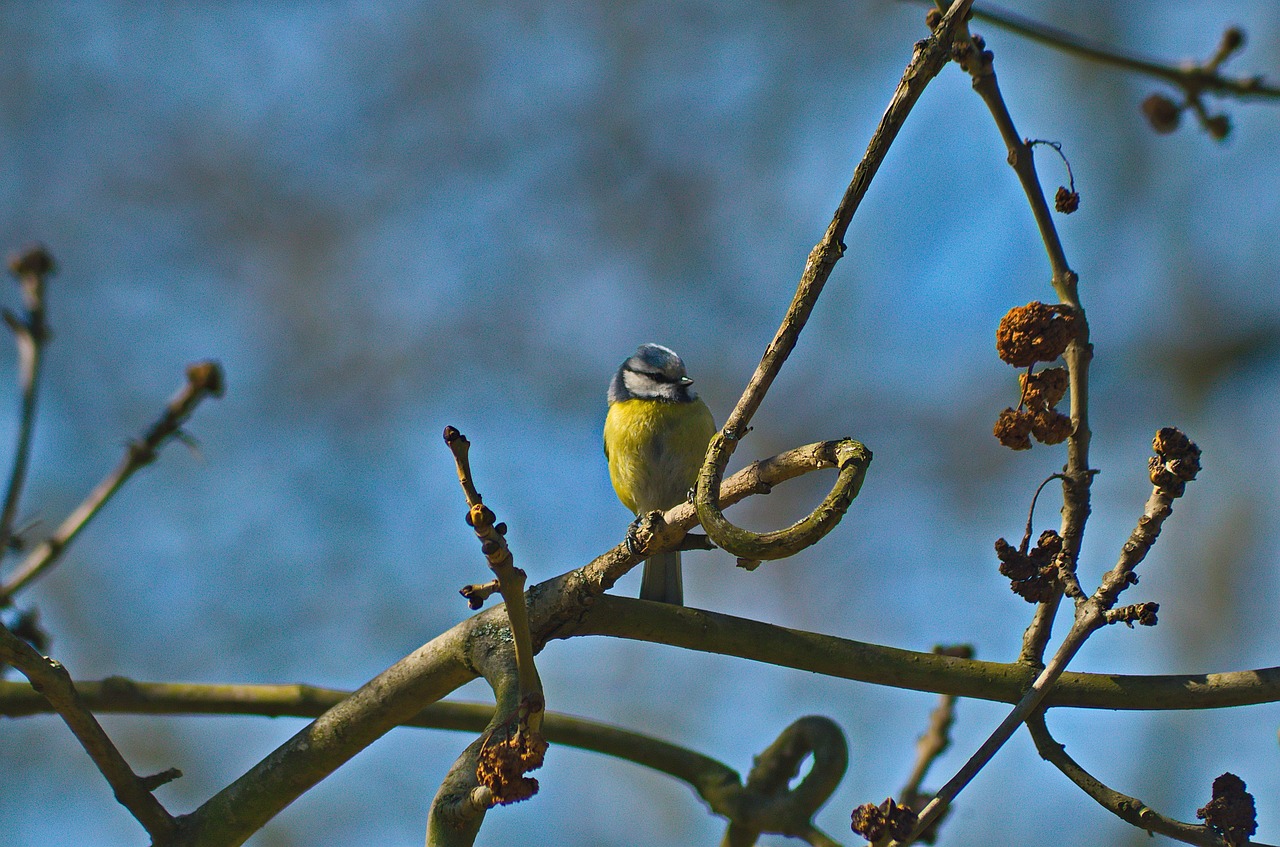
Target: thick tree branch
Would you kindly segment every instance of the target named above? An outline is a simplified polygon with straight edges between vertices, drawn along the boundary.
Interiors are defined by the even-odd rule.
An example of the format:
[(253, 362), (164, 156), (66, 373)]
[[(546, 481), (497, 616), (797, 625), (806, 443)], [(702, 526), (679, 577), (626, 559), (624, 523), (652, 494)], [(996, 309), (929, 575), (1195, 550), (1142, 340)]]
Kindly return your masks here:
[[(329, 710), (197, 810), (180, 820), (179, 845), (224, 845), (241, 843), (292, 801), (382, 735), (477, 675), (489, 653), (510, 641), (506, 607), (501, 604), (467, 619), (395, 664)], [(529, 624), (535, 652), (548, 640), (571, 632), (586, 610), (621, 576), (653, 551), (646, 547), (635, 553), (624, 543), (583, 567), (535, 586), (527, 592)], [(733, 503), (754, 493), (766, 493), (777, 483), (834, 463), (837, 442), (825, 442), (792, 450), (766, 461), (754, 463), (724, 482), (724, 501)], [(669, 510), (643, 543), (676, 545), (696, 520), (693, 506), (687, 503)]]

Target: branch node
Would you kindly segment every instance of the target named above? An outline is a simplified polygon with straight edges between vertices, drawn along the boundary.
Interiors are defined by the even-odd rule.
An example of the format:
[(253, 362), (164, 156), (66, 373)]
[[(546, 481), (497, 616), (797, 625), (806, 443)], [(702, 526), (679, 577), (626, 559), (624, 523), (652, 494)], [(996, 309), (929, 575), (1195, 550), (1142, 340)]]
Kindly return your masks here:
[(491, 595), (499, 590), (499, 583), (496, 578), (485, 583), (471, 584), (463, 587), (459, 592), (467, 601), (469, 606), (472, 610), (478, 610)]
[(160, 787), (184, 776), (182, 772), (179, 768), (169, 768), (158, 773), (146, 776), (142, 776), (138, 778), (139, 783), (143, 789), (149, 792), (153, 792)]

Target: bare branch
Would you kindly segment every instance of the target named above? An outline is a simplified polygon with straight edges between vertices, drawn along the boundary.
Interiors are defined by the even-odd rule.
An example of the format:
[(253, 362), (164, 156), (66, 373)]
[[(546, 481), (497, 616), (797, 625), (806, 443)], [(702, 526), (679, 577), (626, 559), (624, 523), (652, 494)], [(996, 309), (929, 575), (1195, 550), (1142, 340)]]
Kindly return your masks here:
[[(826, 717), (810, 716), (799, 719), (784, 730), (774, 742), (756, 758), (745, 785), (735, 792), (723, 808), (712, 808), (730, 818), (731, 822), (722, 841), (722, 847), (753, 847), (762, 833), (775, 833), (805, 838), (812, 844), (834, 844), (833, 840), (816, 829), (811, 818), (824, 805), (843, 777), (848, 765), (847, 742), (839, 726)], [(813, 757), (813, 764), (808, 774), (794, 788), (788, 787), (809, 755)]]
[[(249, 771), (182, 820), (182, 845), (221, 845), (245, 839), (304, 792), (392, 728), (412, 719), (421, 709), (475, 677), (495, 650), (511, 643), (505, 607), (494, 607), (467, 619), (379, 674), (351, 695), (329, 709)], [(634, 554), (624, 542), (587, 565), (537, 585), (526, 594), (535, 653), (550, 639), (571, 635), (587, 609), (615, 599), (601, 596), (618, 578), (650, 553)], [(826, 442), (798, 448), (746, 467), (724, 482), (724, 500), (734, 502), (807, 472), (832, 465), (836, 442)], [(675, 546), (697, 519), (693, 505), (686, 503), (667, 511), (669, 523), (660, 540)], [(634, 601), (638, 605), (662, 605)]]
[(1134, 533), (1124, 545), (1119, 563), (1104, 576), (1099, 587), (1092, 596), (1078, 600), (1073, 625), (1054, 656), (1015, 707), (978, 750), (920, 813), (918, 824), (911, 837), (900, 842), (904, 847), (920, 837), (1029, 716), (1038, 710), (1070, 661), (1093, 633), (1114, 620), (1107, 615), (1124, 589), (1136, 581), (1133, 572), (1154, 543), (1165, 519), (1172, 511), (1172, 501), (1184, 493), (1186, 482), (1193, 480), (1200, 469), (1200, 449), (1181, 432), (1171, 427), (1158, 431), (1153, 443), (1154, 456), (1149, 462), (1150, 475), (1155, 489)]
[(13, 665), (27, 677), (33, 689), (44, 697), (51, 708), (59, 714), (110, 784), (118, 801), (126, 807), (156, 841), (163, 841), (174, 831), (175, 821), (151, 793), (153, 787), (181, 774), (173, 769), (155, 777), (138, 778), (92, 714), (81, 701), (67, 671), (60, 663), (42, 656), (24, 641), (0, 624), (0, 661)]
[[(52, 257), (42, 246), (28, 249), (10, 259), (9, 270), (18, 278), (22, 291), (25, 312), (21, 317), (6, 310), (3, 316), (14, 333), (19, 356), (18, 378), (21, 400), (17, 437), (10, 477), (0, 514), (0, 559), (9, 549), (28, 467), (31, 441), (34, 431), (42, 353), (50, 334), (45, 315), (44, 284), (47, 277), (55, 272), (56, 266)], [(0, 606), (8, 597), (0, 593)]]
[(1039, 712), (1028, 718), (1027, 725), (1040, 756), (1050, 762), (1087, 794), (1109, 811), (1128, 823), (1149, 833), (1158, 833), (1182, 842), (1207, 847), (1241, 847), (1245, 843), (1257, 847), (1269, 847), (1260, 842), (1248, 841), (1233, 845), (1207, 826), (1189, 824), (1158, 813), (1140, 800), (1112, 789), (1094, 777), (1065, 752), (1065, 748), (1052, 737), (1046, 725), (1044, 712)]
[[(537, 781), (524, 775), (542, 766), (546, 743), (540, 731), (545, 705), (542, 685), (536, 669), (525, 596), (526, 572), (516, 567), (505, 537), (505, 524), (495, 524), (495, 514), (483, 504), (469, 464), (469, 441), (451, 425), (444, 430), (444, 439), (454, 456), (459, 480), (469, 507), (466, 520), (474, 530), (503, 597), (511, 641), (499, 640), (477, 668), (493, 688), (497, 705), (492, 720), (482, 737), (463, 752), (446, 776), (433, 801), (429, 817), (427, 844), (442, 847), (472, 844), (488, 807), (527, 799), (537, 791)], [(469, 586), (462, 591), (471, 606), (488, 586)]]
[(984, 767), (1028, 717), (1039, 708), (1066, 668), (1090, 635), (1104, 624), (1102, 612), (1093, 606), (1086, 606), (1078, 610), (1075, 624), (1064, 639), (1058, 650), (1012, 710), (951, 780), (946, 783), (920, 812), (918, 822), (910, 837), (893, 843), (904, 847), (919, 839), (941, 816), (955, 798)]
[(1188, 63), (1171, 64), (1090, 42), (1072, 33), (1033, 20), (1010, 11), (988, 6), (974, 6), (973, 17), (1055, 49), (1100, 63), (1164, 80), (1180, 88), (1190, 96), (1206, 91), (1225, 96), (1280, 98), (1280, 88), (1266, 84), (1261, 76), (1234, 78), (1221, 74), (1220, 67), (1224, 60), (1242, 46), (1242, 39), (1225, 35), (1212, 57), (1203, 64)]
[(138, 470), (156, 460), (159, 450), (167, 440), (180, 434), (182, 426), (202, 400), (209, 396), (220, 397), (224, 390), (224, 380), (220, 365), (206, 360), (187, 367), (187, 382), (170, 401), (159, 419), (136, 441), (129, 444), (120, 463), (61, 524), (50, 537), (38, 545), (0, 588), (0, 604), (7, 602), (12, 596), (57, 562), (66, 548), (127, 480)]
[[(1067, 439), (1067, 463), (1062, 476), (1064, 501), (1060, 534), (1063, 540), (1062, 560), (1073, 574), (1090, 508), (1092, 473), (1089, 468), (1088, 371), (1092, 356), (1087, 317), (1078, 295), (1078, 277), (1069, 265), (1035, 168), (1032, 144), (1019, 135), (1000, 91), (994, 70), (992, 54), (981, 40), (970, 35), (965, 25), (956, 42), (957, 57), (963, 68), (970, 73), (974, 90), (980, 95), (990, 111), (1007, 150), (1008, 161), (1019, 179), (1035, 219), (1051, 268), (1051, 282), (1062, 303), (1069, 307), (1075, 317), (1076, 335), (1064, 353), (1069, 375), (1071, 432)], [(1025, 633), (1020, 661), (1036, 666), (1041, 665), (1060, 601), (1060, 594), (1055, 592), (1051, 598), (1039, 604), (1032, 622)]]
[[(939, 73), (948, 60), (954, 31), (962, 25), (972, 0), (957, 0), (932, 36), (918, 45), (821, 241), (811, 251), (793, 299), (775, 335), (723, 428), (712, 438), (698, 479), (695, 500), (700, 521), (715, 544), (744, 560), (753, 561), (792, 555), (797, 538), (812, 544), (840, 520), (844, 512), (837, 504), (848, 505), (861, 483), (861, 473), (841, 474), (836, 487), (816, 512), (789, 530), (762, 537), (737, 528), (723, 516), (718, 498), (722, 475), (739, 441), (748, 433), (751, 419), (791, 353), (835, 265), (845, 250), (843, 239), (851, 220), (894, 139), (927, 84)], [(858, 444), (865, 456), (850, 460), (865, 464), (870, 462), (870, 452)]]
[[(520, 692), (519, 699), (522, 704), (531, 695), (542, 696), (542, 686), (534, 663), (524, 591), (527, 577), (526, 573), (516, 566), (505, 538), (506, 524), (494, 523), (495, 514), (485, 506), (474, 482), (468, 459), (470, 442), (455, 427), (445, 427), (444, 438), (454, 456), (460, 481), (469, 506), (467, 521), (474, 530), (491, 569), (497, 578), (510, 623), (519, 675)], [(535, 715), (531, 728), (536, 732), (538, 719)]]

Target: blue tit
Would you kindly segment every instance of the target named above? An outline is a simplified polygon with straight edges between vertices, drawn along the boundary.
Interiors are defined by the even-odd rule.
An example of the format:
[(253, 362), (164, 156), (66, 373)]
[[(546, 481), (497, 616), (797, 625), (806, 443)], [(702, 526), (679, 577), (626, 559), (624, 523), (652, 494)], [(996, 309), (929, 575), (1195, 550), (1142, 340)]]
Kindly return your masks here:
[[(654, 510), (664, 511), (686, 500), (697, 479), (709, 442), (716, 430), (711, 412), (693, 390), (682, 359), (670, 349), (656, 344), (644, 344), (620, 366), (608, 389), (608, 411), (604, 426), (604, 447), (613, 486), (621, 502), (638, 516)], [(640, 598), (681, 605), (683, 596), (679, 551), (652, 556), (644, 564)]]

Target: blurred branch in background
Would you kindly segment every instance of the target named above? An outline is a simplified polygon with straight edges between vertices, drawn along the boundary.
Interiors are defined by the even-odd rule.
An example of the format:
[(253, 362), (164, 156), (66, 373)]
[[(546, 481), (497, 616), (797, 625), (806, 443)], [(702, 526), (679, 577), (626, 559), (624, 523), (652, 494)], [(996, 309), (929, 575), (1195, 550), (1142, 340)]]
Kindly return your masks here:
[[(24, 314), (18, 315), (6, 309), (3, 313), (6, 322), (14, 333), (19, 355), (18, 379), (21, 404), (17, 437), (9, 480), (0, 514), (0, 563), (7, 554), (14, 540), (14, 527), (29, 463), (31, 440), (34, 432), (42, 351), (50, 333), (46, 320), (44, 292), (45, 279), (56, 271), (56, 265), (51, 255), (42, 246), (35, 246), (11, 257), (8, 267), (20, 283), (24, 305)], [(0, 607), (6, 606), (7, 594), (0, 591)]]
[(1230, 119), (1224, 114), (1210, 114), (1203, 100), (1203, 94), (1210, 93), (1222, 97), (1280, 99), (1280, 88), (1266, 83), (1264, 76), (1232, 77), (1222, 74), (1222, 65), (1243, 48), (1246, 40), (1244, 31), (1236, 27), (1225, 29), (1213, 54), (1203, 62), (1189, 61), (1174, 65), (1097, 44), (1061, 29), (1044, 24), (1013, 12), (988, 6), (974, 6), (973, 17), (1042, 44), (1091, 61), (1163, 80), (1181, 91), (1181, 103), (1160, 94), (1153, 94), (1142, 103), (1143, 112), (1154, 129), (1163, 134), (1177, 129), (1182, 111), (1192, 110), (1203, 128), (1215, 139), (1224, 140), (1230, 133)]
[(129, 444), (119, 465), (99, 483), (80, 505), (62, 522), (52, 535), (34, 548), (0, 587), (0, 606), (10, 603), (14, 594), (29, 584), (57, 562), (70, 543), (135, 472), (155, 461), (162, 446), (170, 439), (184, 437), (181, 427), (205, 398), (222, 396), (225, 386), (222, 369), (215, 361), (194, 363), (186, 369), (187, 382), (170, 401), (161, 415), (139, 439)]

